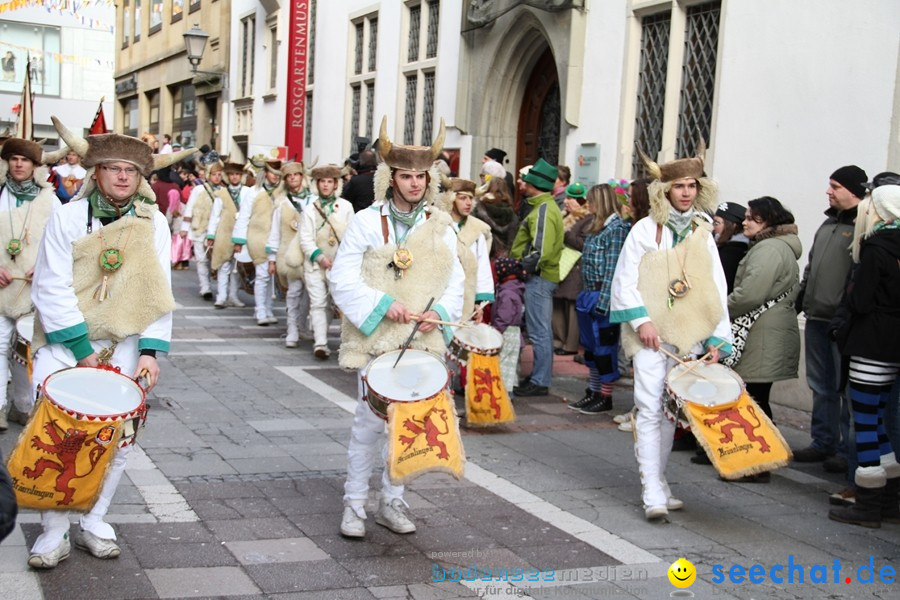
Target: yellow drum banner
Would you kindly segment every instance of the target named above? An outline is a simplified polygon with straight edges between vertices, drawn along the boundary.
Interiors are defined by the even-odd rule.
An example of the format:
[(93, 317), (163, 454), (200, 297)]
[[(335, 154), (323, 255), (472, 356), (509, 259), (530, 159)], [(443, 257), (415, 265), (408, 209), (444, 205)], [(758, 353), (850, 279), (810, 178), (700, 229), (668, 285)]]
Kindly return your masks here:
[(792, 457), (789, 447), (776, 427), (745, 390), (737, 402), (726, 406), (708, 407), (686, 402), (683, 409), (691, 425), (691, 430), (721, 476), (727, 479), (734, 479), (786, 466)]
[(466, 421), (468, 426), (490, 426), (515, 421), (516, 416), (506, 389), (502, 381), (499, 355), (489, 356), (471, 353), (468, 361), (465, 387), (466, 403)]
[(458, 421), (452, 399), (448, 391), (444, 390), (434, 397), (418, 402), (392, 402), (388, 408), (388, 451), (387, 462), (391, 481), (396, 485), (406, 483), (427, 472), (447, 472), (459, 480), (463, 474), (465, 458), (459, 430)]
[(121, 431), (118, 423), (77, 419), (62, 411), (50, 401), (41, 399), (29, 423), (23, 431), (7, 463), (19, 507), (43, 510), (60, 510), (87, 511), (93, 506), (107, 468), (115, 453)]

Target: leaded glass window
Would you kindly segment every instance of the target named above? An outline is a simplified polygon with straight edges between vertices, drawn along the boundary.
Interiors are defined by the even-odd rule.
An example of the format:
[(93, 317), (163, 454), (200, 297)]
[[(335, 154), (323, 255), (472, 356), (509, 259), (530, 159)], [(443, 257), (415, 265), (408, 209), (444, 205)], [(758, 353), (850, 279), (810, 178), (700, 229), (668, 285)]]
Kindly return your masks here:
[(434, 113), (434, 101), (435, 75), (432, 71), (424, 74), (423, 105), (422, 130), (421, 139), (422, 144), (430, 143), (432, 136)]
[(644, 166), (637, 152), (638, 148), (654, 159), (661, 148), (664, 113), (666, 81), (671, 13), (667, 11), (659, 14), (642, 18), (642, 28), (640, 62), (640, 71), (638, 84), (635, 133), (635, 150), (633, 154), (632, 174), (636, 179), (644, 175)]
[(368, 62), (368, 71), (375, 71), (376, 65), (377, 43), (378, 19), (369, 19)]
[(717, 1), (687, 8), (684, 60), (683, 64), (676, 152), (678, 157), (692, 156), (696, 153), (698, 141), (708, 142), (710, 135), (713, 107), (719, 26), (721, 7), (721, 3)]
[(439, 14), (440, 13), (439, 0), (430, 0), (428, 4), (428, 23), (426, 53), (426, 58), (432, 58), (436, 57), (438, 44)]
[(374, 96), (374, 82), (366, 84), (366, 123), (365, 136), (372, 140), (373, 124)]
[(351, 147), (355, 147), (356, 142), (356, 138), (358, 134), (360, 122), (361, 87), (360, 85), (354, 85), (352, 88), (351, 129), (350, 127), (351, 137)]
[(362, 73), (363, 57), (363, 42), (364, 24), (361, 22), (355, 25), (355, 34), (356, 38), (355, 49), (355, 62), (354, 73), (358, 74)]
[(419, 41), (421, 13), (421, 6), (416, 6), (410, 7), (409, 12), (408, 50), (407, 59), (408, 62), (414, 62), (418, 60), (419, 54)]
[(405, 111), (404, 138), (404, 144), (415, 144), (415, 116), (417, 88), (417, 74), (407, 75), (406, 82)]

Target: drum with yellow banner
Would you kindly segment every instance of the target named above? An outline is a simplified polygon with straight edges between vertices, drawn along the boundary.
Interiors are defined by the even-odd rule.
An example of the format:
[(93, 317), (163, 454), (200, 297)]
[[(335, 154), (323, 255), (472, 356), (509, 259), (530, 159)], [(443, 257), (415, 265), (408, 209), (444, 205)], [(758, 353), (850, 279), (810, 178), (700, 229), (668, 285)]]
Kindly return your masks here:
[(41, 510), (60, 510), (87, 511), (93, 506), (108, 468), (118, 447), (134, 444), (138, 430), (146, 419), (145, 391), (137, 382), (111, 367), (72, 367), (49, 375), (43, 383), (35, 410), (10, 456), (7, 464), (19, 506)]
[(388, 422), (388, 450), (387, 463), (389, 479), (396, 485), (406, 483), (427, 472), (446, 472), (458, 479), (462, 478), (465, 460), (455, 408), (448, 389), (449, 374), (443, 360), (428, 351), (407, 349), (394, 367), (401, 350), (386, 353), (372, 360), (366, 368), (363, 378), (367, 391), (366, 400), (375, 414)]
[(721, 364), (707, 364), (699, 361), (680, 364), (672, 368), (667, 377), (665, 411), (670, 420), (684, 420), (720, 475), (726, 479), (734, 479), (786, 466), (792, 457), (789, 447), (777, 428), (746, 391), (742, 380), (734, 371)]
[(502, 379), (499, 356), (504, 338), (499, 331), (486, 324), (474, 324), (456, 329), (450, 347), (450, 355), (466, 367), (465, 376), (466, 422), (468, 426), (492, 426), (515, 421), (516, 415)]

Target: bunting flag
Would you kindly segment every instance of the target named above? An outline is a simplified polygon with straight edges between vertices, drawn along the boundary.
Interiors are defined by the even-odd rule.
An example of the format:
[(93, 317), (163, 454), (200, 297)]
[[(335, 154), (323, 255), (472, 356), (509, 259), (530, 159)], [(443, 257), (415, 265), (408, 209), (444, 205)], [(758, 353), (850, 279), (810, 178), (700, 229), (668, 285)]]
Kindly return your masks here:
[(18, 117), (16, 129), (16, 137), (22, 139), (33, 140), (33, 97), (31, 85), (31, 60), (29, 55), (26, 63), (23, 90), (18, 113)]
[(89, 134), (91, 135), (104, 134), (109, 132), (105, 122), (105, 119), (102, 105), (105, 98), (101, 97), (98, 108), (93, 121), (90, 127)]

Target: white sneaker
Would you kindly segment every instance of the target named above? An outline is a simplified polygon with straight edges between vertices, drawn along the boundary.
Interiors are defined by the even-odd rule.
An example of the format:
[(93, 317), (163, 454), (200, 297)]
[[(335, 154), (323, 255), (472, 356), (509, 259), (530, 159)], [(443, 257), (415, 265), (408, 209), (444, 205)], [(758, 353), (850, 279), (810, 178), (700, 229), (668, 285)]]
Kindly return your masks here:
[(298, 341), (292, 340), (288, 340), (290, 341), (285, 341), (285, 347), (288, 348), (297, 348), (298, 346)]
[(300, 330), (299, 335), (300, 340), (309, 341), (314, 341), (314, 335), (311, 330)]
[(224, 309), (228, 306), (228, 302), (220, 302), (216, 301), (213, 305), (215, 309)]
[(268, 319), (264, 318), (257, 320), (257, 325), (262, 327), (266, 327), (270, 324), (269, 323)]
[(4, 408), (0, 408), (0, 431), (6, 431), (8, 428), (7, 410), (7, 406), (2, 407)]
[(246, 305), (246, 304), (237, 298), (232, 298), (227, 301), (226, 306), (238, 307), (238, 308), (247, 306)]
[(278, 319), (275, 317), (273, 316), (269, 316), (271, 317), (267, 317), (266, 320), (268, 324), (278, 324)]
[(625, 423), (631, 421), (631, 412), (627, 412), (613, 417), (613, 422), (619, 424)]
[(326, 347), (321, 346), (317, 346), (314, 350), (314, 355), (317, 359), (324, 360), (328, 359), (330, 356), (330, 350)]
[(101, 538), (90, 532), (79, 528), (74, 537), (74, 541), (76, 548), (87, 551), (95, 557), (102, 559), (111, 559), (119, 557), (121, 553), (120, 547), (116, 544), (114, 540)]
[(674, 497), (669, 497), (667, 500), (667, 509), (670, 511), (675, 511), (680, 510), (684, 508), (684, 502), (681, 500)]
[(630, 420), (619, 424), (616, 428), (620, 431), (627, 432), (633, 432), (634, 426), (633, 422)]
[(666, 506), (652, 506), (645, 509), (645, 516), (647, 520), (651, 520), (658, 519), (664, 517), (668, 515), (668, 510)]
[(365, 520), (356, 514), (354, 508), (345, 505), (340, 528), (341, 534), (347, 537), (358, 537), (360, 538), (365, 536)]
[(71, 548), (68, 531), (59, 546), (55, 549), (49, 552), (41, 554), (31, 553), (28, 560), (28, 565), (36, 569), (51, 569), (56, 567), (58, 563), (68, 558), (70, 554)]
[(377, 523), (388, 528), (393, 532), (403, 534), (412, 533), (416, 531), (416, 527), (406, 514), (406, 506), (403, 500), (399, 498), (395, 498), (389, 502), (382, 498), (375, 519)]

